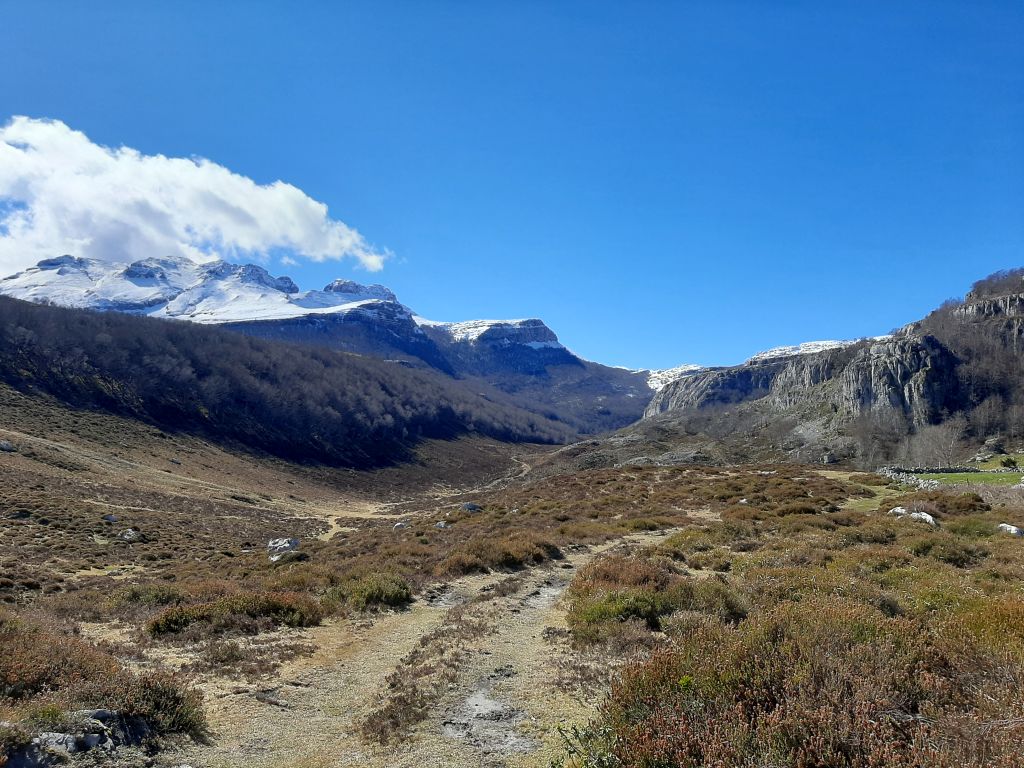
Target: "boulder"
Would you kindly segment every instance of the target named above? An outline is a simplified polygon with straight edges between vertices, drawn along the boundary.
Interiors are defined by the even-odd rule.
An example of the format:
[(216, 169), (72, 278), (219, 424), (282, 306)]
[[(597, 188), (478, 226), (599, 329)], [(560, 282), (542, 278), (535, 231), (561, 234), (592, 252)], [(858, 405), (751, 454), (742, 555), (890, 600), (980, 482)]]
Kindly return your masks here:
[(1007, 523), (1001, 523), (996, 527), (999, 531), (1007, 534), (1020, 537), (1024, 536), (1024, 529)]
[(462, 504), (462, 510), (469, 513), (474, 513), (482, 511), (484, 509), (479, 505), (471, 502), (467, 502)]
[(285, 555), (298, 549), (300, 543), (298, 539), (294, 538), (279, 538), (268, 541), (267, 548), (268, 555), (271, 562), (279, 562)]
[(933, 516), (926, 512), (914, 511), (913, 512), (901, 506), (898, 506), (891, 509), (888, 514), (896, 517), (900, 519), (905, 519), (925, 523), (933, 527), (937, 526), (937, 522)]
[(914, 521), (923, 522), (933, 527), (937, 526), (937, 523), (933, 516), (924, 512), (911, 512), (906, 518)]
[(143, 540), (143, 534), (138, 529), (132, 528), (127, 528), (116, 536), (118, 540), (129, 543), (135, 543)]
[(7, 755), (6, 768), (46, 768), (66, 764), (69, 756), (99, 750), (109, 754), (105, 756), (87, 757), (88, 764), (108, 764), (119, 746), (137, 747), (153, 737), (153, 731), (143, 718), (136, 716), (126, 716), (119, 712), (105, 709), (88, 709), (72, 713), (66, 731), (54, 731), (42, 732), (32, 739), (31, 743)]
[(13, 444), (6, 440), (0, 440), (0, 452), (17, 452), (17, 448)]
[(66, 764), (66, 756), (59, 757), (52, 751), (42, 748), (38, 744), (32, 743), (8, 753), (3, 768), (52, 768), (59, 765)]
[(101, 519), (105, 522), (110, 523), (115, 523), (119, 521), (118, 515), (113, 514), (107, 514), (103, 515)]
[(444, 529), (448, 527), (448, 523), (445, 521), (440, 521), (436, 522), (434, 527), (438, 529)]
[(42, 732), (32, 740), (32, 743), (44, 750), (69, 754), (73, 754), (79, 751), (75, 734), (56, 732)]
[(409, 528), (409, 523), (405, 521), (400, 521), (395, 523), (393, 527), (393, 531), (396, 531)]

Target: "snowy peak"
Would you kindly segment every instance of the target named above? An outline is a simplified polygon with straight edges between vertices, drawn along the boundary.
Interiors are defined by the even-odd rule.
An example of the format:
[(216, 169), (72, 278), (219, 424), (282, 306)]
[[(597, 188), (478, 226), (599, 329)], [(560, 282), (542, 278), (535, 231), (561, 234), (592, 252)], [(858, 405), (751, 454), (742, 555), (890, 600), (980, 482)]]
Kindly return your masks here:
[(480, 320), (446, 323), (432, 321), (417, 317), (416, 322), (421, 326), (443, 332), (452, 342), (498, 346), (524, 345), (534, 349), (565, 349), (554, 332), (538, 319), (494, 320)]
[(0, 293), (20, 299), (72, 307), (119, 311), (205, 323), (219, 323), (282, 319), (319, 314), (341, 314), (356, 310), (367, 312), (382, 301), (400, 307), (393, 293), (382, 286), (364, 286), (348, 280), (334, 281), (322, 291), (301, 291), (290, 277), (273, 277), (263, 266), (239, 265), (221, 261), (197, 263), (185, 258), (149, 258), (126, 264), (113, 263), (70, 256), (42, 260), (34, 267), (0, 281)]
[(372, 299), (393, 302), (397, 302), (397, 297), (392, 291), (384, 286), (377, 284), (365, 286), (350, 280), (336, 279), (323, 288), (323, 292), (349, 297), (353, 300), (363, 300)]

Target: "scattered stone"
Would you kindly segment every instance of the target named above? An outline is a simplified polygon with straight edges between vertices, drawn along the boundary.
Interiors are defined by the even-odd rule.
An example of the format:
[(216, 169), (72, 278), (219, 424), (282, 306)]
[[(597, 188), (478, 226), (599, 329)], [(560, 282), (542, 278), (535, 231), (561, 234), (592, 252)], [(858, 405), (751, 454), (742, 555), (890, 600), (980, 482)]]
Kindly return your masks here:
[(279, 538), (268, 541), (267, 548), (268, 555), (271, 562), (278, 562), (288, 553), (293, 552), (298, 549), (300, 543), (298, 539), (294, 538)]
[(1020, 537), (1024, 536), (1024, 529), (1007, 523), (1000, 523), (998, 526), (998, 530), (1007, 534)]
[(286, 701), (280, 698), (276, 694), (276, 689), (258, 691), (253, 695), (256, 700), (269, 705), (284, 709), (290, 709), (291, 705)]

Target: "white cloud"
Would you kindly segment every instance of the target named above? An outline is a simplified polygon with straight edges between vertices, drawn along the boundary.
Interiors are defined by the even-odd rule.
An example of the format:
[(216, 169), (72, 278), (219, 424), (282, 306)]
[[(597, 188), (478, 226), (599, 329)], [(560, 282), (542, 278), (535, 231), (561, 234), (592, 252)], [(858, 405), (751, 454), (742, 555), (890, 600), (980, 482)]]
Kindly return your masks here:
[(58, 121), (16, 117), (0, 129), (0, 274), (5, 275), (62, 253), (112, 261), (130, 261), (154, 256), (179, 255), (206, 262), (214, 258), (265, 258), (272, 249), (315, 260), (353, 258), (369, 270), (380, 270), (388, 253), (372, 248), (357, 231), (330, 217), (326, 206), (281, 180), (264, 186), (208, 160), (145, 155), (128, 147), (114, 149), (95, 144), (87, 136)]

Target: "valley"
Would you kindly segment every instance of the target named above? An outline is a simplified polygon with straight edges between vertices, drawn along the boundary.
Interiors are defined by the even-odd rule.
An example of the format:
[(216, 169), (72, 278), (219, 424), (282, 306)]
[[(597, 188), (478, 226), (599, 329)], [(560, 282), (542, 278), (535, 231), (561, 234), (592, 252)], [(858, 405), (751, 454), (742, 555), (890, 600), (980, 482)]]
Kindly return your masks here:
[[(731, 368), (682, 367), (634, 400), (646, 416), (616, 431), (594, 434), (573, 420), (605, 395), (581, 395), (557, 368), (579, 366), (540, 323), (425, 326), (424, 336), (465, 335), (446, 372), (422, 358), (383, 357), (273, 332), (0, 299), (5, 345), (0, 355), (0, 615), (0, 743), (9, 768), (104, 764), (134, 768), (372, 765), (501, 766), (739, 765), (770, 758), (783, 765), (1013, 766), (1021, 717), (1024, 491), (1013, 466), (1022, 450), (1013, 405), (996, 410), (989, 398), (1019, 402), (1017, 303), (986, 298), (1002, 284), (996, 275), (967, 298), (888, 338), (774, 350)], [(559, 412), (524, 403), (533, 387), (545, 388)], [(884, 459), (922, 459), (916, 471), (882, 469)], [(927, 474), (927, 466), (953, 468), (954, 460), (972, 462), (971, 471)], [(472, 347), (496, 333), (495, 349)]]

